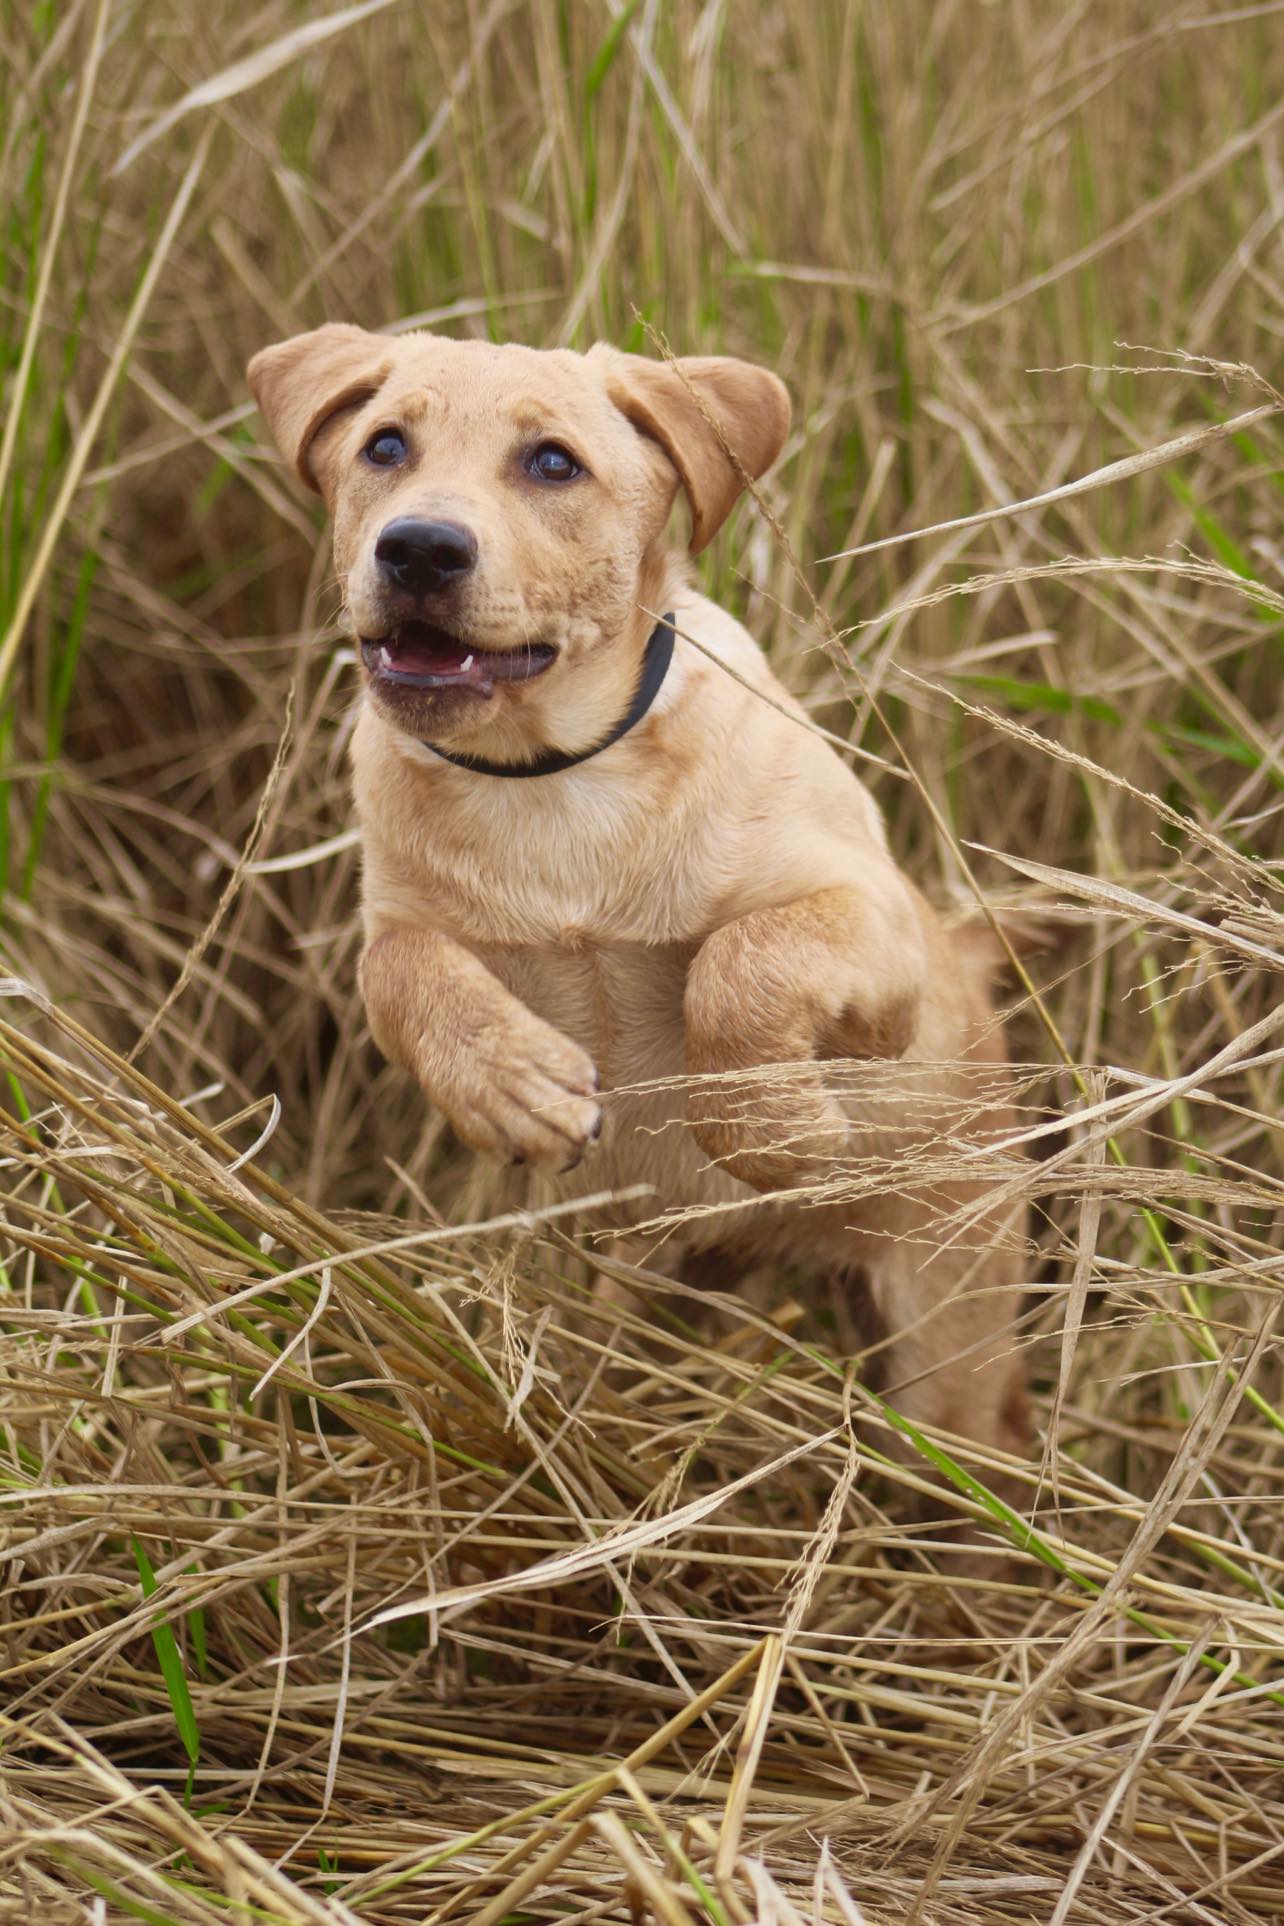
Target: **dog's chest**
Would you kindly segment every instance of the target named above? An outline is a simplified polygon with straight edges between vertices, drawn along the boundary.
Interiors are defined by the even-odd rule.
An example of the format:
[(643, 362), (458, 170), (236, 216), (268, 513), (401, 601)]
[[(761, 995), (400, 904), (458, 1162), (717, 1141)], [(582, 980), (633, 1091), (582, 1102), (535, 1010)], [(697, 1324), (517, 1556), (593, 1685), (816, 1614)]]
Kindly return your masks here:
[(625, 786), (567, 772), (556, 797), (524, 783), (492, 785), (452, 797), (439, 813), (408, 828), (403, 815), (395, 866), (402, 882), (421, 892), (432, 921), (470, 945), (546, 950), (574, 975), (575, 959), (596, 950), (689, 943), (706, 932), (721, 865), (710, 859), (711, 825), (706, 821), (695, 831), (659, 798), (648, 808)]
[(577, 783), (564, 777), (557, 798), (524, 783), (500, 784), (500, 791), (463, 792), (460, 802), (405, 832), (406, 813), (397, 819), (404, 832), (395, 863), (399, 906), (463, 941), (526, 1006), (589, 1049), (609, 1087), (683, 1073), (682, 1001), (690, 962), (710, 922), (709, 880), (719, 873), (703, 837), (690, 834), (676, 811), (640, 810), (636, 797), (607, 782)]
[(682, 944), (647, 946), (622, 942), (561, 948), (508, 945), (480, 947), (479, 953), (489, 969), (529, 1008), (586, 1048), (593, 1055), (604, 1085), (612, 1089), (682, 1075), (684, 1067), (683, 994), (694, 946)]

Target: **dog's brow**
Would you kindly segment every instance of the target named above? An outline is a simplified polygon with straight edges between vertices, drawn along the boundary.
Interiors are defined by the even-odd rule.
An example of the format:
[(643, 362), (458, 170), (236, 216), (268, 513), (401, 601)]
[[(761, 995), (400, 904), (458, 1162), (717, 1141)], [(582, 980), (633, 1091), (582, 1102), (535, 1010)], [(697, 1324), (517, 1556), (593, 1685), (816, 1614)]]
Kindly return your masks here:
[(534, 401), (520, 401), (511, 410), (511, 421), (520, 432), (568, 435), (579, 432), (565, 421), (560, 411), (552, 405), (544, 405)]
[(390, 397), (391, 402), (403, 415), (414, 416), (440, 412), (443, 402), (440, 392), (426, 386), (411, 388)]

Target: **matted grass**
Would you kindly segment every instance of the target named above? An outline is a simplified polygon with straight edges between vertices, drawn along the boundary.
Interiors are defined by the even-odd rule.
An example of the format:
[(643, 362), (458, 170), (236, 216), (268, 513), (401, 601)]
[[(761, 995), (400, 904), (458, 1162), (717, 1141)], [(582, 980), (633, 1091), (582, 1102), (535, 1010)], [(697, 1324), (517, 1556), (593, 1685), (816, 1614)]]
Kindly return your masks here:
[[(816, 1921), (948, 1926), (1264, 1920), (1284, 1914), (1284, 1376), (1279, 1335), (1284, 591), (1279, 346), (1284, 330), (1284, 4), (1186, 10), (1113, 0), (1070, 7), (516, 0), (314, 8), (75, 0), (3, 13), (6, 251), (0, 316), (0, 881), (5, 889), (0, 1364), (0, 1917), (64, 1921)], [(1069, 905), (1082, 926), (1013, 999), (1023, 1142), (987, 1145), (980, 1168), (1032, 1204), (1025, 1318), (1040, 1443), (1015, 1510), (991, 1498), (984, 1455), (907, 1429), (842, 1293), (809, 1303), (786, 1275), (732, 1298), (622, 1271), (592, 1238), (592, 1199), (560, 1211), (467, 1162), (370, 1044), (354, 988), (356, 869), (343, 777), (350, 669), (318, 522), (261, 442), (240, 371), (254, 347), (327, 317), (529, 339), (746, 352), (782, 369), (798, 410), (782, 465), (700, 566), (710, 588), (745, 616), (820, 727), (858, 748), (902, 859), (938, 900)], [(934, 1480), (993, 1548), (967, 1569), (913, 1501)], [(851, 1192), (911, 1173), (849, 1166), (833, 1178)], [(944, 1172), (966, 1153), (950, 1133), (917, 1154)]]

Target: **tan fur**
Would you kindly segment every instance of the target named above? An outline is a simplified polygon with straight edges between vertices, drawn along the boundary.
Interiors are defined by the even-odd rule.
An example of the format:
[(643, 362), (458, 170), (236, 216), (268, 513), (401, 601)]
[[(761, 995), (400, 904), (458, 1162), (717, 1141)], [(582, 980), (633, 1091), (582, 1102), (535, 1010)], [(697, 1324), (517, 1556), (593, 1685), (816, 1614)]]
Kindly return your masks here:
[[(1018, 1265), (993, 1214), (945, 1247), (933, 1227), (943, 1209), (973, 1200), (966, 1185), (932, 1183), (802, 1204), (763, 1194), (826, 1184), (858, 1158), (912, 1156), (1003, 1061), (986, 989), (991, 946), (944, 926), (891, 860), (877, 811), (849, 768), (805, 726), (746, 631), (690, 587), (664, 533), (678, 488), (686, 492), (696, 549), (717, 529), (742, 485), (776, 458), (787, 428), (787, 403), (776, 377), (738, 362), (699, 360), (672, 369), (599, 348), (586, 355), (325, 328), (256, 356), (250, 379), (282, 450), (325, 495), (334, 513), (336, 558), (355, 632), (378, 637), (388, 619), (372, 545), (392, 516), (447, 517), (475, 531), (481, 558), (469, 578), (443, 592), (437, 616), (483, 651), (550, 642), (560, 653), (537, 680), (497, 684), (490, 698), (453, 689), (387, 697), (368, 681), (353, 740), (354, 787), (365, 847), (363, 990), (374, 1035), (475, 1148), (560, 1170), (590, 1152), (595, 1186), (649, 1182), (666, 1205), (696, 1207), (680, 1234), (688, 1248), (863, 1275), (895, 1342), (889, 1376), (900, 1408), (948, 1429), (1020, 1450), (1026, 1438), (1021, 1371), (1012, 1347)], [(528, 781), (499, 780), (448, 764), (425, 741), (504, 762), (593, 745), (627, 707), (654, 611), (669, 610), (700, 650), (680, 640), (658, 701), (633, 733), (579, 767)], [(520, 456), (533, 437), (564, 442), (591, 472), (560, 489), (532, 484)], [(391, 425), (407, 438), (412, 458), (389, 474), (362, 461), (371, 434)], [(849, 1057), (894, 1058), (856, 1092), (831, 1066)], [(800, 1067), (765, 1080), (745, 1073), (781, 1062)], [(1002, 1092), (985, 1127), (1003, 1123)]]

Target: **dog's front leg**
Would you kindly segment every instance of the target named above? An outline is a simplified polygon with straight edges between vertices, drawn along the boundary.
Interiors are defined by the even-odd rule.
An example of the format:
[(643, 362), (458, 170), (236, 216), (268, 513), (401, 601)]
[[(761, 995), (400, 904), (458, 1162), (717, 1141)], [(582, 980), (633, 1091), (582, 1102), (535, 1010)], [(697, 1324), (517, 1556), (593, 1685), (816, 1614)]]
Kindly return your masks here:
[(467, 1145), (515, 1161), (567, 1169), (576, 1163), (602, 1128), (597, 1073), (589, 1054), (513, 996), (469, 950), (449, 936), (428, 928), (385, 928), (368, 943), (360, 965), (360, 982), (374, 1039), (385, 1054), (410, 1072)]
[(701, 944), (688, 975), (684, 1004), (687, 1069), (695, 1079), (688, 1092), (688, 1116), (701, 1147), (735, 1176), (759, 1190), (787, 1189), (813, 1178), (826, 1161), (840, 1154), (848, 1134), (847, 1120), (824, 1081), (821, 1060), (839, 1056), (900, 1057), (914, 1035), (926, 965), (923, 933), (913, 898), (896, 872), (890, 869), (874, 891), (832, 887), (779, 907), (750, 912), (719, 927)]

